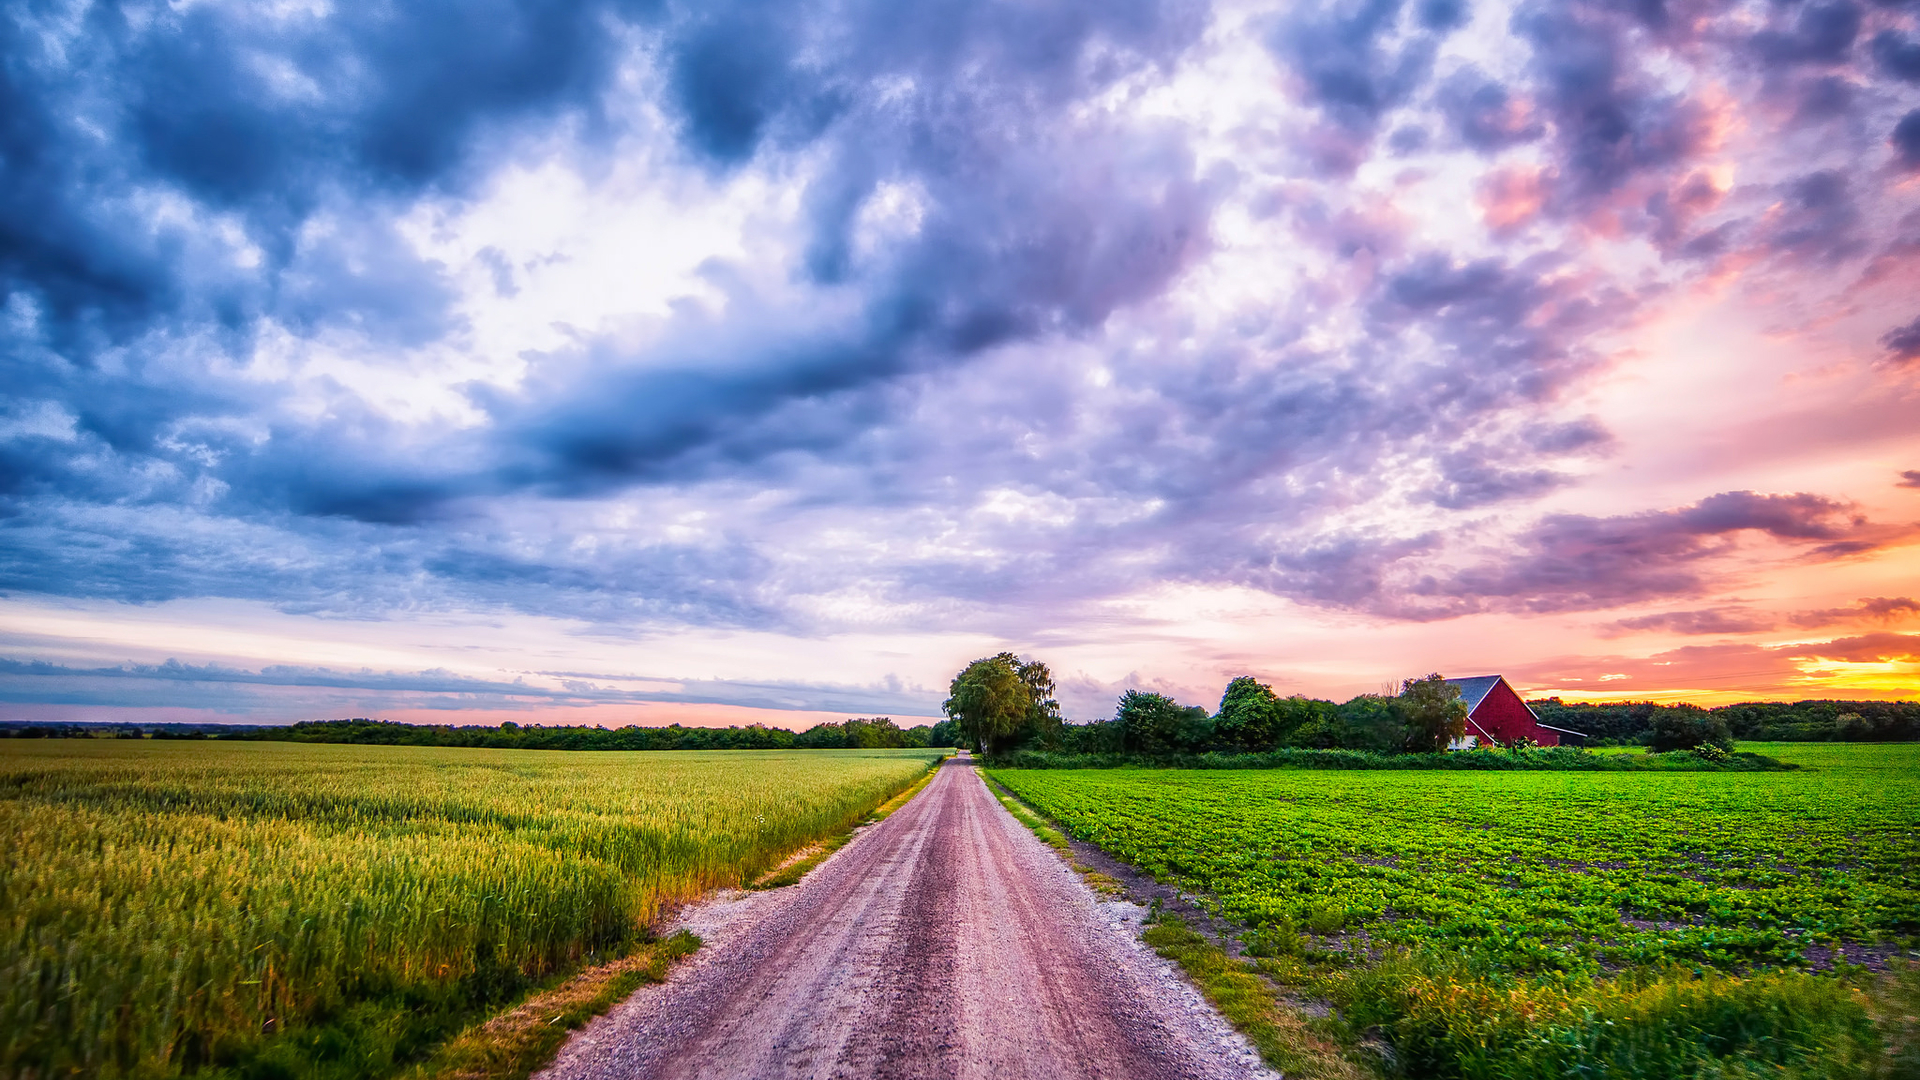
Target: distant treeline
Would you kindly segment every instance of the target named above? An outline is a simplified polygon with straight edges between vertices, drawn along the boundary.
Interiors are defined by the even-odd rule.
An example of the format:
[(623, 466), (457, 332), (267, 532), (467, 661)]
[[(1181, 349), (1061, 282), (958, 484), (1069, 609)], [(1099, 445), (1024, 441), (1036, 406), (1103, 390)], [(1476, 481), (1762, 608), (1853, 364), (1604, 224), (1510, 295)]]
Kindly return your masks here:
[[(1054, 731), (1038, 731), (1021, 746), (1076, 755), (1250, 753), (1289, 749), (1353, 750), (1379, 754), (1408, 750), (1404, 699), (1368, 694), (1341, 703), (1299, 696), (1277, 697), (1249, 678), (1230, 686), (1219, 710), (1210, 715), (1204, 707), (1180, 705), (1160, 695), (1131, 692), (1120, 701), (1115, 719), (1084, 724), (1062, 724)], [(1646, 745), (1663, 750), (1726, 740), (1871, 742), (1920, 740), (1920, 702), (1848, 701), (1752, 702), (1712, 708), (1648, 703), (1574, 704), (1552, 698), (1528, 702), (1544, 724), (1585, 734), (1574, 746)]]
[(962, 741), (997, 759), (1019, 750), (1075, 755), (1163, 757), (1209, 754), (1259, 754), (1288, 749), (1358, 751), (1374, 755), (1442, 751), (1465, 730), (1466, 709), (1456, 689), (1436, 674), (1404, 681), (1400, 695), (1361, 695), (1342, 704), (1299, 696), (1281, 697), (1252, 677), (1238, 677), (1228, 685), (1217, 712), (1181, 704), (1160, 693), (1130, 690), (1120, 696), (1113, 719), (1081, 724), (1064, 723), (1052, 698), (1053, 680), (1045, 663), (1002, 654), (973, 662), (955, 678), (946, 708)]
[[(1251, 676), (1231, 680), (1216, 710), (1182, 704), (1160, 693), (1130, 690), (1120, 696), (1113, 719), (1078, 724), (1063, 722), (1053, 695), (1053, 679), (1045, 663), (1004, 653), (973, 662), (954, 677), (945, 709), (957, 724), (960, 741), (998, 759), (1022, 751), (1076, 757), (1169, 759), (1202, 755), (1260, 755), (1288, 751), (1353, 751), (1376, 756), (1443, 751), (1465, 732), (1466, 709), (1455, 688), (1437, 674), (1403, 681), (1399, 695), (1363, 694), (1342, 703), (1296, 695), (1282, 697)], [(1684, 704), (1569, 704), (1553, 698), (1529, 703), (1544, 724), (1584, 735), (1571, 746), (1641, 745), (1658, 752), (1713, 747), (1722, 755), (1733, 750), (1735, 740), (1830, 741), (1891, 741), (1920, 739), (1920, 702), (1816, 701), (1737, 704), (1710, 709)], [(1513, 749), (1528, 749), (1532, 741), (1522, 738)]]
[(1758, 741), (1827, 741), (1850, 742), (1903, 741), (1920, 739), (1920, 702), (1813, 700), (1794, 702), (1750, 702), (1705, 709), (1690, 704), (1666, 705), (1645, 702), (1599, 704), (1565, 703), (1556, 697), (1528, 702), (1544, 724), (1581, 731), (1589, 736), (1588, 745), (1631, 745), (1648, 743), (1659, 723), (1685, 717), (1700, 717), (1723, 724), (1734, 739)]
[(951, 720), (901, 729), (891, 718), (879, 717), (818, 724), (802, 732), (756, 725), (715, 728), (672, 726), (660, 728), (521, 725), (511, 720), (498, 726), (421, 725), (366, 719), (300, 722), (290, 726), (253, 726), (224, 728), (198, 724), (189, 728), (167, 725), (146, 730), (134, 725), (20, 725), (5, 732), (14, 737), (203, 739), (554, 750), (681, 750), (885, 748), (948, 747), (956, 744)]
[(1038, 732), (1027, 746), (1072, 755), (1178, 755), (1256, 753), (1285, 749), (1341, 749), (1379, 754), (1403, 752), (1408, 732), (1396, 698), (1368, 694), (1341, 703), (1298, 696), (1277, 697), (1265, 686), (1247, 678), (1230, 687), (1217, 713), (1200, 706), (1184, 706), (1158, 693), (1129, 691), (1120, 698), (1114, 719), (1081, 724), (1062, 724), (1055, 732)]
[(1387, 753), (1360, 750), (1283, 748), (1259, 753), (1148, 754), (1090, 753), (1063, 753), (1029, 748), (1012, 751), (994, 758), (996, 765), (1015, 768), (1062, 769), (1141, 767), (1207, 769), (1431, 770), (1482, 771), (1789, 771), (1800, 767), (1753, 753), (1674, 752), (1654, 754), (1593, 754), (1574, 747), (1533, 747), (1493, 753), (1417, 752)]

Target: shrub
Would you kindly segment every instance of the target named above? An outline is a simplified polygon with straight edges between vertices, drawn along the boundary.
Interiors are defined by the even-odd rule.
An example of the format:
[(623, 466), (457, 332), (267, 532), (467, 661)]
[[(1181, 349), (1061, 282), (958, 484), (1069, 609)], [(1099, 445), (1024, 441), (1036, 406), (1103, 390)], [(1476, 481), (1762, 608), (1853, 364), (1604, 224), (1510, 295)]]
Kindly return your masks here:
[(1554, 1076), (1613, 1076), (1663, 1080), (1747, 1074), (1756, 1067), (1773, 1076), (1857, 1076), (1869, 1073), (1885, 1056), (1863, 995), (1832, 979), (1796, 972), (1771, 972), (1744, 978), (1682, 971), (1631, 974), (1612, 980), (1571, 979), (1538, 983), (1495, 980), (1403, 961), (1330, 979), (1332, 995), (1357, 1025), (1378, 1025), (1392, 1042), (1400, 1068), (1408, 1075), (1467, 1080), (1502, 1080)]
[(1298, 930), (1292, 921), (1282, 918), (1267, 923), (1247, 932), (1243, 937), (1245, 955), (1262, 958), (1297, 954), (1303, 945)]

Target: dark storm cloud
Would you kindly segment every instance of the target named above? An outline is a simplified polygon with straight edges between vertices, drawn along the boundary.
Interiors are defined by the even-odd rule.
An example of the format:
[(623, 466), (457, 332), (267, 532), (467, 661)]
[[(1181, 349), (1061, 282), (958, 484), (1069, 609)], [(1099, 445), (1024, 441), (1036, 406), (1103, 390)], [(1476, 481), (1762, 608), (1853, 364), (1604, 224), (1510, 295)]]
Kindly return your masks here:
[(1786, 620), (1793, 625), (1805, 627), (1821, 627), (1844, 623), (1857, 623), (1868, 620), (1889, 623), (1920, 616), (1920, 602), (1910, 597), (1873, 597), (1861, 599), (1854, 607), (1825, 609), (1795, 613)]
[(1905, 470), (1900, 473), (1901, 479), (1895, 486), (1907, 488), (1920, 488), (1920, 470)]
[[(1555, 419), (1566, 395), (1606, 363), (1591, 341), (1641, 310), (1641, 289), (1508, 235), (1470, 251), (1438, 249), (1290, 162), (1270, 176), (1253, 163), (1202, 175), (1187, 132), (1171, 122), (1112, 119), (1106, 104), (1172, 73), (1210, 15), (1191, 3), (520, 4), (350, 7), (324, 17), (195, 4), (138, 26), (108, 7), (51, 52), (40, 13), (4, 21), (0, 270), (21, 328), (0, 344), (11, 394), (0, 451), (0, 587), (139, 601), (221, 594), (330, 614), (478, 603), (597, 619), (794, 628), (794, 598), (849, 585), (935, 609), (1027, 597), (1057, 610), (1154, 579), (1245, 584), (1312, 603), (1426, 617), (1487, 602), (1559, 609), (1694, 593), (1735, 532), (1757, 529), (1831, 557), (1873, 546), (1816, 496), (1718, 496), (1683, 512), (1549, 518), (1518, 538), (1511, 566), (1453, 576), (1426, 565), (1448, 542), (1431, 521), (1385, 537), (1328, 519), (1384, 499), (1454, 516), (1540, 496), (1576, 473), (1559, 459), (1605, 453), (1610, 437), (1597, 421)], [(1824, 269), (1856, 254), (1880, 180), (1807, 161), (1766, 220), (1712, 221), (1724, 195), (1693, 170), (1710, 111), (1654, 70), (1716, 47), (1782, 76), (1825, 116), (1855, 117), (1878, 90), (1835, 66), (1861, 31), (1843, 3), (1782, 10), (1765, 31), (1701, 36), (1657, 5), (1531, 2), (1508, 24), (1532, 59), (1499, 81), (1471, 67), (1434, 75), (1436, 50), (1466, 18), (1464, 4), (1369, 1), (1300, 7), (1266, 27), (1264, 42), (1349, 167), (1388, 129), (1395, 152), (1539, 153), (1545, 218), (1618, 210), (1670, 260), (1711, 259), (1746, 245)], [(467, 388), (478, 425), (398, 422), (341, 386), (290, 407), (285, 388), (235, 375), (262, 317), (306, 339), (350, 333), (383, 355), (460, 338), (453, 271), (418, 255), (394, 222), (423, 195), (458, 203), (531, 132), (563, 132), (583, 158), (620, 146), (617, 66), (654, 64), (677, 165), (722, 180), (762, 167), (805, 178), (796, 277), (777, 286), (720, 259), (702, 269), (722, 303), (678, 307), (644, 346), (594, 337), (527, 361), (524, 381)], [(1162, 296), (1210, 249), (1212, 215), (1237, 184), (1273, 188), (1261, 212), (1353, 280), (1313, 281), (1212, 337), (1175, 327), (1138, 346), (1099, 340), (1113, 314)], [(781, 561), (813, 536), (794, 521), (836, 506), (847, 518), (894, 513), (886, 528), (976, 536), (981, 553)], [(724, 520), (698, 541), (636, 540), (568, 516), (586, 500), (635, 493), (635, 515), (706, 483)], [(1040, 341), (1065, 351), (1095, 341), (1113, 386), (1090, 392), (1085, 365), (993, 358)], [(1067, 507), (1045, 521), (981, 522), (971, 510), (991, 490)], [(913, 226), (875, 242), (866, 228), (886, 192), (910, 192)], [(508, 257), (490, 248), (475, 259), (498, 298), (521, 288)], [(1353, 316), (1354, 337), (1313, 348), (1330, 313)], [(1876, 70), (1898, 77), (1899, 48), (1875, 41)], [(159, 214), (133, 195), (156, 190), (181, 204)], [(780, 504), (755, 518), (741, 491)]]
[(1559, 256), (1547, 254), (1517, 260), (1485, 259), (1462, 261), (1432, 252), (1415, 255), (1389, 274), (1369, 310), (1375, 334), (1382, 338), (1412, 330), (1433, 341), (1445, 363), (1434, 375), (1433, 394), (1462, 414), (1476, 414), (1526, 401), (1545, 402), (1598, 362), (1583, 344), (1590, 333), (1628, 314), (1637, 300), (1608, 283), (1591, 282), (1557, 272), (1564, 268)]
[[(1196, 176), (1179, 132), (1103, 130), (1061, 122), (1063, 109), (1131, 74), (1170, 62), (1201, 28), (1204, 11), (1177, 3), (1074, 4), (1040, 8), (948, 3), (902, 12), (888, 5), (783, 12), (758, 4), (712, 5), (687, 13), (595, 6), (488, 4), (274, 20), (203, 5), (136, 31), (113, 15), (75, 46), (85, 58), (26, 64), (29, 111), (11, 116), (48, 170), (93, 138), (47, 119), (72, 104), (85, 81), (121, 174), (77, 189), (52, 172), (10, 202), (21, 228), (45, 226), (34, 197), (90, 213), (132, 183), (169, 183), (209, 211), (231, 212), (265, 254), (263, 268), (195, 291), (182, 284), (218, 256), (115, 245), (104, 231), (58, 235), (65, 262), (15, 263), (11, 289), (43, 306), (40, 359), (15, 357), (20, 385), (69, 402), (89, 396), (87, 375), (66, 362), (76, 327), (100, 327), (104, 345), (164, 314), (239, 326), (263, 311), (296, 333), (346, 329), (396, 348), (436, 341), (455, 329), (444, 267), (419, 260), (378, 210), (384, 199), (462, 185), (476, 139), (521, 119), (570, 113), (597, 123), (619, 19), (653, 20), (686, 145), (721, 166), (738, 166), (765, 142), (818, 144), (829, 164), (809, 194), (814, 276), (864, 292), (862, 310), (836, 326), (809, 325), (804, 312), (766, 307), (718, 265), (712, 273), (747, 316), (720, 328), (695, 313), (656, 352), (637, 356), (598, 343), (550, 361), (518, 395), (474, 393), (498, 424), (496, 435), (423, 440), (342, 393), (325, 429), (266, 418), (269, 438), (232, 430), (196, 434), (197, 455), (168, 450), (168, 425), (183, 414), (246, 417), (257, 430), (265, 402), (228, 389), (226, 401), (162, 370), (121, 373), (118, 432), (81, 419), (123, 468), (170, 474), (177, 489), (217, 475), (228, 511), (302, 514), (396, 524), (441, 520), (449, 502), (529, 488), (573, 497), (637, 482), (662, 482), (848, 436), (865, 388), (1027, 336), (1094, 329), (1116, 308), (1155, 294), (1204, 247), (1213, 189)], [(883, 183), (913, 183), (924, 200), (917, 232), (872, 266), (850, 266), (857, 212)], [(118, 498), (73, 461), (103, 447), (9, 447), (8, 488), (55, 482), (70, 497)], [(109, 269), (123, 261), (145, 274), (116, 315), (45, 269), (56, 264)], [(773, 414), (823, 410), (837, 415), (778, 431), (761, 422)], [(340, 213), (343, 196), (377, 212)], [(496, 258), (496, 291), (513, 287)]]
[(1436, 102), (1456, 137), (1469, 147), (1484, 152), (1494, 152), (1540, 138), (1545, 129), (1528, 107), (1505, 86), (1489, 78), (1477, 69), (1469, 66), (1457, 72), (1441, 83), (1436, 94)]
[(1888, 29), (1876, 34), (1871, 43), (1872, 55), (1880, 70), (1890, 76), (1909, 82), (1920, 83), (1920, 43), (1894, 30)]
[(1450, 509), (1463, 509), (1543, 494), (1569, 482), (1569, 477), (1551, 470), (1502, 468), (1472, 455), (1446, 455), (1441, 459), (1442, 483), (1432, 490), (1430, 497), (1435, 504)]
[(1659, 90), (1639, 68), (1636, 39), (1652, 12), (1569, 0), (1550, 0), (1524, 6), (1515, 14), (1514, 29), (1534, 47), (1532, 66), (1545, 116), (1551, 123), (1560, 179), (1559, 202), (1565, 211), (1581, 213), (1643, 173), (1662, 170), (1686, 162), (1701, 144), (1706, 124), (1702, 107), (1684, 97)]
[[(488, 2), (450, 5), (423, 0), (394, 7), (349, 6), (322, 16), (197, 5), (138, 21), (118, 7), (90, 8), (84, 29), (63, 35), (50, 11), (5, 20), (0, 149), (10, 181), (0, 206), (0, 287), (40, 306), (52, 344), (83, 353), (136, 334), (159, 318), (204, 318), (234, 326), (268, 312), (298, 328), (337, 322), (404, 346), (444, 333), (447, 294), (436, 269), (409, 257), (380, 213), (352, 215), (339, 235), (312, 240), (309, 223), (329, 206), (403, 199), (424, 191), (458, 189), (471, 177), (476, 140), (530, 119), (568, 114), (605, 129), (599, 106), (618, 55), (622, 23), (664, 24), (664, 53), (688, 145), (726, 164), (749, 157), (769, 130), (795, 141), (819, 137), (832, 117), (853, 113), (922, 143), (922, 159), (890, 164), (922, 169), (960, 163), (995, 126), (1034, 129), (1046, 110), (1139, 66), (1166, 59), (1196, 32), (1197, 16), (1175, 4), (1060, 5), (1043, 11), (931, 4), (907, 19), (873, 4), (847, 12), (851, 40), (835, 55), (809, 40), (803, 12), (750, 4), (702, 7), (697, 15), (666, 16), (649, 4)], [(188, 237), (190, 225), (153, 224), (127, 206), (133, 192), (156, 187), (180, 193), (201, 213), (232, 215), (262, 264), (242, 273)], [(905, 76), (924, 80), (915, 100), (876, 111), (874, 80)]]
[(1505, 599), (1531, 611), (1599, 609), (1662, 597), (1696, 595), (1709, 585), (1708, 559), (1731, 552), (1735, 535), (1754, 531), (1787, 543), (1807, 546), (1810, 558), (1838, 558), (1872, 549), (1884, 541), (1846, 504), (1813, 494), (1768, 495), (1739, 491), (1717, 494), (1688, 507), (1605, 518), (1574, 514), (1549, 515), (1515, 539), (1513, 554), (1490, 565), (1465, 571), (1450, 580), (1427, 586), (1436, 595), (1483, 599)]
[(1920, 602), (1908, 597), (1871, 597), (1861, 599), (1852, 607), (1833, 608), (1773, 615), (1743, 607), (1723, 607), (1665, 612), (1619, 620), (1612, 625), (1625, 630), (1659, 630), (1688, 635), (1737, 634), (1769, 631), (1785, 626), (1814, 628), (1871, 622), (1892, 623), (1920, 616)]
[(1888, 142), (1894, 150), (1896, 166), (1906, 170), (1920, 170), (1920, 108), (1908, 112), (1897, 122), (1888, 138)]
[(1886, 352), (1886, 362), (1897, 365), (1904, 365), (1920, 359), (1920, 317), (1916, 317), (1913, 321), (1890, 330), (1880, 338), (1879, 343)]
[(1300, 79), (1310, 102), (1336, 124), (1356, 134), (1370, 135), (1386, 112), (1407, 102), (1427, 81), (1440, 39), (1464, 21), (1465, 5), (1427, 3), (1411, 6), (1400, 0), (1366, 0), (1358, 4), (1303, 4), (1277, 22), (1268, 40), (1273, 53)]
[(1739, 608), (1710, 608), (1692, 610), (1664, 612), (1620, 620), (1612, 625), (1624, 630), (1657, 630), (1689, 635), (1738, 634), (1772, 629), (1776, 621), (1762, 614)]
[[(780, 449), (817, 449), (839, 442), (865, 425), (844, 423), (863, 408), (868, 389), (906, 373), (937, 369), (995, 346), (1044, 334), (1076, 334), (1097, 328), (1114, 310), (1157, 293), (1204, 248), (1212, 194), (1178, 141), (1127, 143), (1099, 134), (1081, 139), (1067, 161), (1037, 158), (1019, 148), (1020, 119), (989, 112), (953, 117), (972, 152), (992, 147), (993, 168), (953, 161), (962, 149), (914, 119), (902, 140), (926, 151), (897, 163), (895, 175), (913, 178), (929, 196), (916, 236), (888, 258), (883, 281), (871, 283), (864, 308), (848, 322), (802, 331), (712, 326), (694, 317), (675, 341), (642, 359), (603, 349), (588, 352), (550, 391), (497, 400), (491, 406), (515, 457), (501, 475), (548, 490), (575, 493), (702, 471), (707, 462), (753, 460)], [(818, 220), (816, 251), (846, 247), (849, 222)], [(771, 423), (778, 412), (820, 413), (823, 423)], [(775, 326), (794, 312), (768, 312)]]
[(1764, 63), (1772, 65), (1835, 64), (1845, 60), (1862, 26), (1862, 11), (1858, 5), (1847, 0), (1829, 3), (1809, 3), (1799, 6), (1789, 26), (1757, 32), (1751, 40), (1752, 51)]
[[(474, 136), (500, 124), (593, 107), (616, 54), (609, 21), (645, 12), (607, 4), (419, 1), (400, 5), (347, 5), (324, 14), (209, 4), (140, 10), (114, 5), (89, 6), (77, 27), (52, 7), (19, 9), (0, 24), (0, 48), (9, 60), (0, 76), (0, 154), (10, 181), (0, 203), (0, 287), (42, 305), (57, 344), (82, 351), (136, 334), (157, 318), (182, 315), (231, 321), (276, 306), (275, 272), (297, 260), (301, 225), (317, 208), (342, 198), (379, 200), (458, 182)], [(213, 260), (188, 241), (189, 227), (154, 223), (131, 206), (138, 192), (156, 188), (177, 192), (205, 211), (235, 215), (265, 258), (259, 273), (229, 275), (209, 290), (190, 287)], [(296, 311), (379, 318), (393, 307), (379, 278), (320, 286), (326, 308), (292, 302)], [(430, 310), (401, 319), (434, 318)]]
[(1801, 120), (1815, 122), (1849, 115), (1858, 99), (1858, 87), (1845, 78), (1834, 76), (1821, 76), (1802, 83), (1796, 117)]
[(556, 532), (515, 525), (510, 514), (474, 515), (432, 526), (397, 527), (341, 518), (304, 521), (298, 530), (271, 516), (253, 521), (199, 515), (181, 507), (135, 503), (101, 507), (49, 500), (0, 522), (0, 589), (146, 603), (198, 596), (220, 596), (260, 601), (285, 612), (372, 618), (393, 611), (457, 608), (475, 603), (539, 615), (563, 615), (613, 623), (661, 622), (781, 628), (791, 619), (765, 591), (766, 557), (738, 539), (641, 542), (582, 523)]
[(1787, 186), (1780, 213), (1767, 232), (1769, 247), (1788, 256), (1831, 265), (1865, 251), (1866, 242), (1860, 234), (1861, 214), (1849, 189), (1847, 178), (1837, 171), (1822, 171), (1802, 177)]

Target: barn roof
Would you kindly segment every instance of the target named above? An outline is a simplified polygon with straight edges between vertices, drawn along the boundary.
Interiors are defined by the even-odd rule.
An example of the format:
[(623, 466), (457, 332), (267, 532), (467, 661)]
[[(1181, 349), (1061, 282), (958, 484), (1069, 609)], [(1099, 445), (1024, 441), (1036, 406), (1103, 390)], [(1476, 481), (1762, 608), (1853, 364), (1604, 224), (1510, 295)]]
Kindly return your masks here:
[(1491, 691), (1503, 678), (1499, 675), (1487, 675), (1483, 676), (1445, 679), (1445, 682), (1458, 688), (1462, 699), (1470, 713), (1477, 709)]

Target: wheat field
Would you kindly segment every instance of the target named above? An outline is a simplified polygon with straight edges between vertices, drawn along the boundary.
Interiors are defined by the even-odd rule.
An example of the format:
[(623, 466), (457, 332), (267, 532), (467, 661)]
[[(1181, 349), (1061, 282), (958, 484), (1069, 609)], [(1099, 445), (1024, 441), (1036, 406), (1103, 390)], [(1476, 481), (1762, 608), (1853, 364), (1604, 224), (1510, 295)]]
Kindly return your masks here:
[(620, 952), (669, 904), (756, 876), (792, 850), (847, 827), (921, 775), (940, 751), (588, 753), (206, 742), (7, 740), (0, 743), (0, 829), (9, 843), (0, 888), (0, 1070), (11, 1076), (283, 1075), (250, 1067), (271, 1058), (302, 1061), (305, 1075), (372, 1076), (405, 1062), (459, 1024), (544, 978)]

